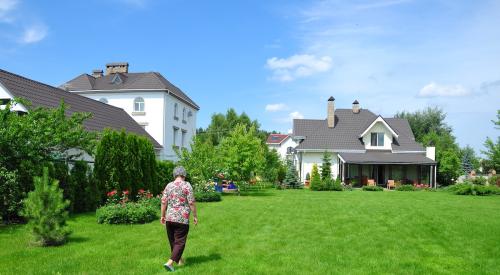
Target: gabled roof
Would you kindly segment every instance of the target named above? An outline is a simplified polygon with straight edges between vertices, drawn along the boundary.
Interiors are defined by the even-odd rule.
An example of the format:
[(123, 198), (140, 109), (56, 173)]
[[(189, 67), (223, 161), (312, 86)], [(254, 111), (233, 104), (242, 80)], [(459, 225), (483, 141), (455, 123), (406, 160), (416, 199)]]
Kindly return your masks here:
[(284, 141), (289, 137), (289, 135), (283, 134), (270, 134), (267, 139), (266, 143), (269, 144), (280, 144)]
[[(351, 109), (335, 109), (335, 119), (336, 123), (334, 128), (329, 128), (326, 119), (321, 120), (307, 119), (295, 119), (293, 123), (293, 136), (305, 136), (305, 140), (300, 143), (296, 148), (298, 150), (321, 150), (352, 151), (365, 152), (365, 147), (359, 136), (378, 116), (366, 109), (361, 109), (359, 113), (353, 113)], [(392, 151), (409, 152), (421, 152), (425, 151), (423, 147), (414, 140), (414, 136), (406, 119), (384, 118), (385, 122), (396, 132), (398, 133), (398, 137), (392, 145)]]
[[(161, 90), (168, 91), (173, 96), (199, 111), (200, 107), (180, 89), (171, 83), (158, 72), (147, 72), (145, 73), (118, 73), (106, 75), (96, 78), (87, 74), (83, 74), (71, 80), (60, 86), (63, 89), (68, 91), (77, 92), (81, 91), (88, 92), (92, 91), (96, 92), (107, 91), (134, 90)], [(115, 75), (119, 75), (121, 82), (115, 83), (113, 81)]]
[(364, 130), (359, 136), (360, 138), (366, 135), (371, 128), (378, 122), (382, 123), (392, 134), (394, 136), (395, 136), (397, 139), (398, 135), (394, 129), (379, 115), (379, 116), (374, 119)]
[(94, 100), (39, 82), (8, 72), (0, 69), (0, 81), (11, 94), (15, 97), (23, 98), (31, 102), (32, 106), (27, 107), (30, 109), (41, 107), (57, 108), (63, 99), (68, 108), (65, 115), (70, 115), (75, 112), (83, 112), (92, 113), (92, 117), (84, 121), (83, 125), (87, 131), (101, 131), (107, 128), (118, 130), (124, 129), (129, 132), (144, 136), (151, 140), (155, 148), (162, 148), (162, 146), (151, 136), (131, 117), (122, 109)]

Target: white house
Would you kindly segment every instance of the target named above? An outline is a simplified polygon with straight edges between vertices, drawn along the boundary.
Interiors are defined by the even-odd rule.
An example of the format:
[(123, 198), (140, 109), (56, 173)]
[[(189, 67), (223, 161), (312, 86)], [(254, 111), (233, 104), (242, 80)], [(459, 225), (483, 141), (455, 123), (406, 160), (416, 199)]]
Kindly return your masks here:
[(353, 102), (352, 109), (335, 109), (334, 98), (330, 97), (328, 101), (326, 119), (294, 119), (293, 124), (293, 132), (292, 139), (297, 141), (297, 145), (293, 149), (294, 159), (301, 179), (304, 180), (307, 173), (311, 173), (313, 164), (322, 165), (323, 154), (327, 152), (332, 158), (332, 176), (340, 179), (344, 182), (356, 182), (365, 185), (369, 180), (378, 185), (385, 186), (389, 180), (398, 181), (409, 184), (427, 184), (435, 187), (436, 172), (435, 147), (425, 148), (415, 140), (407, 119), (391, 118), (384, 118), (360, 107), (357, 100)]
[(288, 157), (290, 158), (293, 154), (293, 150), (297, 145), (297, 143), (292, 139), (291, 135), (281, 134), (270, 134), (267, 139), (266, 143), (270, 149), (272, 149), (276, 150), (280, 157), (284, 160)]
[(60, 86), (68, 91), (121, 108), (125, 111), (155, 139), (163, 147), (159, 154), (160, 159), (176, 160), (177, 156), (174, 149), (183, 148), (189, 149), (190, 143), (196, 132), (196, 120), (199, 106), (182, 91), (171, 83), (158, 72), (128, 73), (129, 63), (108, 63), (104, 75), (103, 70), (94, 70), (92, 75), (83, 74)]

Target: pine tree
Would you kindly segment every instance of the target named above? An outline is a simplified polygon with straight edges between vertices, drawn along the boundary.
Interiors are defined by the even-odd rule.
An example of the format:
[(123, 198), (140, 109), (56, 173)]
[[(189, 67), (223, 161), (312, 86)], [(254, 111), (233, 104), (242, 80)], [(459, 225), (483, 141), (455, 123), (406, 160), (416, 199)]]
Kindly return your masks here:
[(59, 245), (65, 242), (70, 232), (66, 225), (66, 221), (68, 217), (68, 213), (67, 209), (69, 205), (69, 201), (63, 199), (63, 190), (60, 189), (56, 180), (49, 179), (48, 173), (48, 169), (44, 168), (42, 177), (35, 177), (34, 182), (35, 190), (29, 193), (27, 198), (24, 203), (24, 208), (22, 215), (29, 219), (29, 226), (37, 243), (43, 246)]
[(462, 159), (462, 168), (463, 172), (465, 175), (469, 175), (472, 170), (473, 170), (473, 166), (472, 162), (467, 154), (463, 154)]
[(295, 188), (299, 187), (300, 183), (295, 166), (296, 165), (293, 165), (292, 161), (288, 160), (287, 163), (287, 172), (284, 180), (284, 184), (291, 188)]
[(331, 179), (331, 158), (330, 154), (325, 151), (323, 157), (322, 161), (323, 161), (321, 168), (321, 178), (322, 180)]
[(310, 189), (316, 191), (321, 189), (322, 181), (321, 182), (321, 177), (319, 173), (317, 164), (313, 164), (312, 170), (311, 172), (311, 176)]

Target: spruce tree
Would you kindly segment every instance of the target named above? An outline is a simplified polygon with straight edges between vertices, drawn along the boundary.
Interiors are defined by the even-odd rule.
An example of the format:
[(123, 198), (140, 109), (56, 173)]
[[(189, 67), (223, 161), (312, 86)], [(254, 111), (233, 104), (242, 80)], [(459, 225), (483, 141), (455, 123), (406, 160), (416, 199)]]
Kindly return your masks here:
[(325, 151), (323, 157), (322, 161), (323, 161), (321, 168), (321, 179), (324, 180), (331, 179), (331, 157), (329, 153)]
[(300, 183), (295, 166), (296, 165), (293, 165), (292, 161), (288, 160), (287, 163), (287, 170), (286, 175), (284, 180), (284, 184), (291, 188), (297, 188), (300, 184)]
[(28, 226), (31, 230), (36, 242), (43, 246), (59, 245), (65, 242), (70, 232), (66, 225), (66, 221), (68, 217), (68, 213), (67, 209), (69, 205), (69, 201), (63, 199), (63, 190), (59, 188), (57, 180), (49, 179), (48, 168), (43, 168), (43, 177), (35, 177), (34, 182), (35, 190), (29, 193), (27, 198), (24, 203), (24, 209), (21, 214), (29, 220)]

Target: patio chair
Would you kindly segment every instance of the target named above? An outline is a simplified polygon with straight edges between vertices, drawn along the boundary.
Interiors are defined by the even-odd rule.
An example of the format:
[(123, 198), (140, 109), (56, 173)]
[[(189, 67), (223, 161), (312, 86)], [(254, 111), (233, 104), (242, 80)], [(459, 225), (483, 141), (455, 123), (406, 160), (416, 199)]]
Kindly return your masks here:
[(367, 181), (367, 185), (370, 186), (375, 186), (375, 180), (373, 179), (368, 179)]
[(394, 190), (396, 186), (395, 185), (395, 181), (393, 180), (387, 180), (387, 188), (389, 191), (392, 187)]

